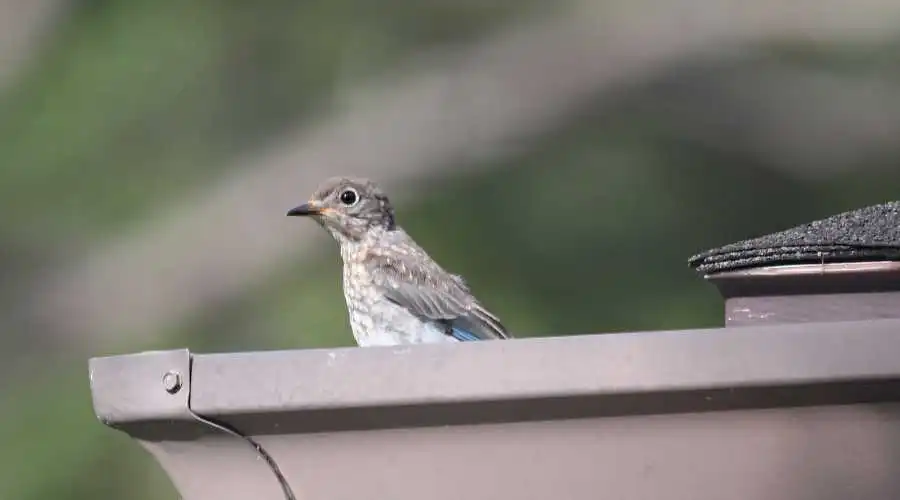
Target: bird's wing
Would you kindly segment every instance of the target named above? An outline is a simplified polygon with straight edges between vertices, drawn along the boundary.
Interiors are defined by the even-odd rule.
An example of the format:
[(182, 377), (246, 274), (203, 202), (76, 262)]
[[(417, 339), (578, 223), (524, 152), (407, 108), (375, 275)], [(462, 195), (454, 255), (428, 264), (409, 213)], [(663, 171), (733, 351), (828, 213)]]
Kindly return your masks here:
[(500, 320), (478, 303), (461, 277), (448, 273), (429, 259), (423, 259), (419, 253), (388, 252), (383, 250), (369, 252), (364, 260), (374, 283), (388, 299), (422, 318), (443, 323), (448, 327), (448, 334), (462, 341), (510, 338)]

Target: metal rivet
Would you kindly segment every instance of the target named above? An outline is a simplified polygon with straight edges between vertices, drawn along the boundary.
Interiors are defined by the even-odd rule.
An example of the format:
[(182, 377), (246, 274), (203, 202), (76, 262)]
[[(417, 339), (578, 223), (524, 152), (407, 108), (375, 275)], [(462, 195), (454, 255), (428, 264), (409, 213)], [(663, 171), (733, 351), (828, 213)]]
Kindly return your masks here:
[(169, 371), (164, 375), (163, 380), (163, 384), (165, 389), (168, 393), (173, 394), (177, 393), (180, 389), (182, 385), (181, 376), (177, 371)]

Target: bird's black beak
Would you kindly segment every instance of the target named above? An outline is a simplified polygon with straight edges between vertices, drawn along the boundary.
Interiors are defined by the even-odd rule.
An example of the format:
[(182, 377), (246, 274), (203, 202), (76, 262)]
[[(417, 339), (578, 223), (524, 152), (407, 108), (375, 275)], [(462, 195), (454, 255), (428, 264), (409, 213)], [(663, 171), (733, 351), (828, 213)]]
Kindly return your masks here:
[(319, 214), (321, 211), (318, 207), (314, 206), (309, 203), (305, 203), (288, 211), (286, 215), (289, 216), (307, 216)]

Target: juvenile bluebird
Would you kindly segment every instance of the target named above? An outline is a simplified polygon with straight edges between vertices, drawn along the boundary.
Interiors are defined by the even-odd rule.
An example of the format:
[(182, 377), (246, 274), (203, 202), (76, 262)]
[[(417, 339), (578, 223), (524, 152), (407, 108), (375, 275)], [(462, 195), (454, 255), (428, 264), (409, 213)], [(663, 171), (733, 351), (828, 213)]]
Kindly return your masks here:
[(497, 317), (478, 302), (462, 277), (445, 271), (395, 222), (394, 210), (386, 194), (372, 181), (360, 178), (334, 177), (322, 182), (308, 202), (289, 211), (287, 216), (309, 216), (330, 233), (339, 244), (343, 265), (343, 288), (352, 332), (358, 346), (453, 342), (511, 338)]

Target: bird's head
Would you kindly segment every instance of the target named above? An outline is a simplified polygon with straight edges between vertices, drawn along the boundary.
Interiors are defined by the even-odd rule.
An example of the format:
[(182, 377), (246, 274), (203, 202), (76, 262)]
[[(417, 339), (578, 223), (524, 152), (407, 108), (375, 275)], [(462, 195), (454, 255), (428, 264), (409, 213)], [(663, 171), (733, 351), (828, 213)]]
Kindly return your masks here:
[(333, 235), (339, 242), (348, 241), (358, 241), (371, 230), (394, 230), (394, 213), (393, 208), (387, 196), (375, 183), (367, 179), (343, 177), (334, 177), (322, 182), (307, 202), (287, 212), (287, 216), (310, 216)]

